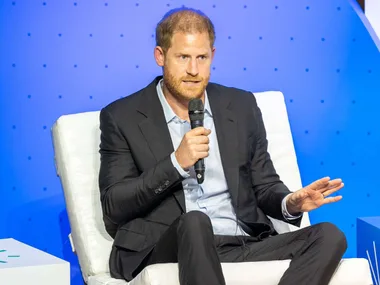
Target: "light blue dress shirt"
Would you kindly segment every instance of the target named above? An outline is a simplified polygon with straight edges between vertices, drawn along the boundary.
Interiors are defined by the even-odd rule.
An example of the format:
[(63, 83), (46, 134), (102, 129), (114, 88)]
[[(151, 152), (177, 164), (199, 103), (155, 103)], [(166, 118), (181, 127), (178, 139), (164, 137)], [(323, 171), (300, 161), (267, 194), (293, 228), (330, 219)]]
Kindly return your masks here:
[[(213, 230), (215, 235), (248, 235), (241, 227), (237, 219), (236, 214), (232, 205), (227, 183), (222, 165), (216, 133), (213, 118), (206, 91), (205, 96), (204, 109), (205, 113), (204, 120), (204, 127), (211, 130), (209, 137), (209, 156), (204, 158), (205, 166), (205, 179), (202, 185), (198, 184), (195, 174), (194, 167), (191, 167), (188, 172), (183, 170), (179, 164), (173, 152), (171, 155), (171, 160), (174, 166), (185, 179), (182, 182), (185, 198), (186, 212), (195, 211), (201, 211), (209, 216), (212, 224)], [(157, 90), (158, 96), (164, 111), (165, 118), (167, 123), (174, 149), (178, 148), (184, 135), (191, 130), (191, 126), (188, 121), (180, 119), (174, 112), (168, 103), (162, 91), (161, 80), (157, 85)], [(289, 214), (286, 209), (285, 199), (283, 199), (282, 208), (285, 217), (290, 219), (299, 217), (294, 217)]]

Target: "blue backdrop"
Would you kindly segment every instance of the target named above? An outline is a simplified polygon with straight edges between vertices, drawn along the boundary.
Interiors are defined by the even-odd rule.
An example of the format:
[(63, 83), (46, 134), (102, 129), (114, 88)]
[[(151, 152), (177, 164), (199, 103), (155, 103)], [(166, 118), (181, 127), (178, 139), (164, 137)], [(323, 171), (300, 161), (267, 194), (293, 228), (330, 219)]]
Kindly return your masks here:
[(153, 56), (155, 25), (169, 9), (184, 5), (200, 9), (210, 16), (216, 27), (216, 56), (212, 68), (212, 81), (253, 91), (280, 90), (285, 96), (303, 183), (307, 184), (323, 176), (341, 177), (346, 185), (342, 193), (344, 197), (340, 203), (324, 207), (311, 213), (311, 222), (329, 221), (338, 225), (347, 234), (349, 245), (345, 258), (356, 255), (355, 217), (379, 215), (378, 166), (380, 159), (380, 134), (378, 109), (380, 105), (380, 53), (365, 26), (350, 2), (345, 0), (265, 1), (144, 0), (126, 1), (17, 1), (0, 1), (0, 189), (1, 193), (0, 220), (0, 238), (12, 237), (72, 262), (72, 284), (82, 284), (77, 259), (70, 251), (67, 235), (70, 231), (61, 186), (55, 171), (50, 129), (57, 118), (63, 114), (97, 110), (119, 97), (128, 95), (144, 87), (161, 71), (155, 64)]

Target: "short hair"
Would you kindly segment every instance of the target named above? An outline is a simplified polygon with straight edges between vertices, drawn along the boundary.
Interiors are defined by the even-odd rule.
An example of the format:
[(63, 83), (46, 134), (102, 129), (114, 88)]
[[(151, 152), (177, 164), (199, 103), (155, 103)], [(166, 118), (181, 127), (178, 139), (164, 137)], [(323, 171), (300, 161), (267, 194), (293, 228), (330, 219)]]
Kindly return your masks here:
[(179, 8), (173, 9), (166, 13), (159, 23), (157, 24), (156, 31), (156, 45), (161, 47), (165, 54), (171, 46), (171, 42), (174, 32), (192, 33), (197, 32), (201, 33), (208, 32), (211, 48), (213, 48), (215, 40), (215, 29), (213, 24), (209, 18), (202, 11), (189, 8), (183, 7)]

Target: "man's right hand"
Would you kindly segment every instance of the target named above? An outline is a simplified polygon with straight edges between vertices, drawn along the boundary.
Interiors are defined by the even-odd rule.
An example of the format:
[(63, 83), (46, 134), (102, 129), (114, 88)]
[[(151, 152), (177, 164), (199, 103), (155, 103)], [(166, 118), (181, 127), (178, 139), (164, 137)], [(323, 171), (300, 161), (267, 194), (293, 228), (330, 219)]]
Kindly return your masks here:
[(208, 136), (212, 131), (203, 127), (198, 127), (191, 130), (185, 134), (178, 148), (175, 152), (175, 156), (179, 164), (183, 169), (187, 171), (191, 167), (200, 159), (207, 157), (209, 154), (209, 140)]

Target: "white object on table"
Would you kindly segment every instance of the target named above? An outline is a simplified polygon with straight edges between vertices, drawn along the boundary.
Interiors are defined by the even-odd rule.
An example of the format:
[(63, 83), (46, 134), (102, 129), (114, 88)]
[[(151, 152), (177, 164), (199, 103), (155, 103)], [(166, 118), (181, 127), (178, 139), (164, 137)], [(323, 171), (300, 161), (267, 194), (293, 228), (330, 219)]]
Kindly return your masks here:
[(63, 260), (11, 238), (6, 239), (0, 239), (0, 284), (9, 285), (22, 285), (26, 284), (31, 285), (70, 285), (70, 266), (69, 262)]

